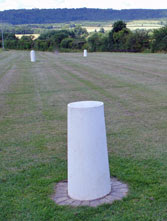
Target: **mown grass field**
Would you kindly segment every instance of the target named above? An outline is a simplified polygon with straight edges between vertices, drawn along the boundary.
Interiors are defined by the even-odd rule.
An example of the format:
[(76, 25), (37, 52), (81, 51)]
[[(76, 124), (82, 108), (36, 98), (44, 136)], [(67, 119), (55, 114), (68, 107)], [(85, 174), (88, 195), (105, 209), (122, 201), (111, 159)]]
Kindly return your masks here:
[[(58, 54), (52, 53), (37, 52), (37, 63), (30, 63), (29, 52), (19, 51), (5, 51), (0, 53), (0, 221), (12, 220), (27, 221), (103, 221), (134, 221), (138, 220), (149, 221), (167, 221), (167, 215), (167, 54), (140, 54), (118, 53), (89, 53), (87, 58), (83, 58), (81, 53), (62, 53)], [(111, 205), (103, 205), (96, 208), (84, 207), (73, 208), (69, 206), (57, 206), (50, 198), (54, 191), (54, 187), (57, 182), (67, 179), (67, 160), (66, 156), (67, 150), (67, 103), (80, 100), (99, 100), (104, 102), (110, 166), (111, 175), (128, 184), (129, 188), (129, 195), (121, 201), (116, 201)]]

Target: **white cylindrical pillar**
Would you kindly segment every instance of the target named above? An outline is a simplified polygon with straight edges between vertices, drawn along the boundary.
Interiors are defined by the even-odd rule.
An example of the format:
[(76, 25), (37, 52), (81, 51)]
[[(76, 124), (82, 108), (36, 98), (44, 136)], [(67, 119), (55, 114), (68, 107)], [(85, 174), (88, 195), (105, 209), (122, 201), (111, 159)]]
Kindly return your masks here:
[(34, 50), (31, 50), (30, 55), (31, 62), (35, 62), (36, 61), (36, 57), (35, 52)]
[(86, 57), (87, 57), (87, 50), (85, 48), (84, 51), (83, 56)]
[(108, 194), (111, 190), (110, 177), (108, 157), (107, 145), (105, 124), (104, 113), (104, 106), (103, 102), (95, 101), (81, 101), (68, 104), (68, 194), (71, 198), (79, 200), (93, 200), (104, 196)]

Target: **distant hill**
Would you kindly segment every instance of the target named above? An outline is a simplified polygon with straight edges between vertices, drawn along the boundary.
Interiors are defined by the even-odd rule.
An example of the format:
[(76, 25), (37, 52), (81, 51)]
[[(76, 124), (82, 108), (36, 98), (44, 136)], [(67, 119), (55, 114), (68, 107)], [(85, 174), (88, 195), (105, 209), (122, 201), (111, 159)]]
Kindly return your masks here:
[(10, 10), (0, 11), (0, 22), (6, 22), (12, 24), (39, 24), (56, 23), (60, 23), (73, 21), (99, 21), (118, 20), (122, 20), (127, 21), (131, 20), (152, 19), (158, 19), (167, 17), (167, 9), (160, 9), (156, 10), (150, 9), (126, 9), (122, 10), (104, 9), (94, 9), (84, 8), (80, 8), (78, 9), (34, 9), (28, 10), (24, 9), (18, 10)]

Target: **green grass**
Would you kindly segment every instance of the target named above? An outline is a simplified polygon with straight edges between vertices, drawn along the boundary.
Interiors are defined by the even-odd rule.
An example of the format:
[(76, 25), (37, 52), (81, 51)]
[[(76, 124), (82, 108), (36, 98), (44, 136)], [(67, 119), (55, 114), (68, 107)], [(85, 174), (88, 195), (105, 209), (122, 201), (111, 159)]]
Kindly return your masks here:
[[(30, 63), (29, 52), (19, 51), (0, 52), (0, 220), (5, 221), (11, 220), (60, 221), (78, 221), (82, 220), (95, 221), (134, 221), (138, 220), (149, 221), (167, 221), (167, 135), (167, 102), (167, 86), (166, 81), (167, 77), (166, 66), (167, 54), (139, 54), (117, 53), (90, 53), (87, 58), (83, 58), (81, 53), (62, 53), (58, 54), (37, 52), (37, 63)], [(110, 167), (111, 175), (128, 184), (129, 190), (128, 196), (121, 201), (116, 201), (111, 205), (102, 205), (96, 208), (84, 207), (75, 208), (68, 206), (57, 206), (51, 199), (56, 182), (67, 179), (67, 104), (79, 100), (100, 100), (104, 102)]]

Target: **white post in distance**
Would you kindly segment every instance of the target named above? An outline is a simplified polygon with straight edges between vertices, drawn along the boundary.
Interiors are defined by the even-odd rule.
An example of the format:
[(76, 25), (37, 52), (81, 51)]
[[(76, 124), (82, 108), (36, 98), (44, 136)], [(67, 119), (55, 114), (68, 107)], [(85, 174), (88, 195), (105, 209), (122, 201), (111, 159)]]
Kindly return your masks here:
[(83, 56), (86, 57), (87, 57), (87, 50), (85, 48), (84, 51)]
[(4, 50), (5, 49), (4, 44), (4, 37), (3, 28), (2, 26), (1, 33), (2, 45), (2, 49)]
[(110, 193), (111, 187), (109, 167), (107, 145), (106, 134), (104, 114), (104, 106), (103, 102), (97, 101), (80, 101), (68, 104), (68, 195), (72, 198), (78, 200), (92, 200), (100, 198)]
[(34, 50), (31, 50), (30, 55), (31, 62), (35, 62), (36, 61), (36, 57), (35, 52)]

